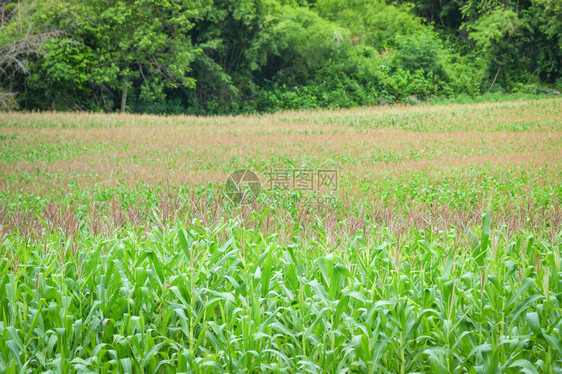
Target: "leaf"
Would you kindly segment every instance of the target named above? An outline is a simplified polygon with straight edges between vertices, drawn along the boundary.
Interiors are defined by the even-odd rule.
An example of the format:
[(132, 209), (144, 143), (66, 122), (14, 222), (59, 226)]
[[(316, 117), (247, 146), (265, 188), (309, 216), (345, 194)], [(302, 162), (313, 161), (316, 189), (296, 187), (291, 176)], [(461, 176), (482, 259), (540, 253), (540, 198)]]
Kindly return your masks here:
[(487, 251), (489, 244), (490, 231), (491, 223), (491, 211), (489, 210), (483, 214), (482, 221), (482, 230), (481, 235), (480, 242), (473, 254), (473, 257), (476, 263), (479, 267), (483, 266), (484, 262), (486, 258)]
[(523, 359), (519, 359), (511, 364), (509, 367), (512, 368), (517, 367), (521, 368), (521, 372), (528, 374), (537, 374), (539, 373), (537, 369), (532, 365), (532, 363), (527, 360)]
[(275, 330), (282, 333), (282, 334), (295, 338), (295, 336), (291, 330), (289, 329), (284, 325), (278, 322), (275, 322), (269, 325)]
[(537, 312), (527, 312), (526, 315), (526, 319), (532, 332), (537, 336), (540, 337), (542, 336), (542, 331), (539, 318)]
[(519, 315), (530, 307), (538, 300), (540, 300), (544, 298), (544, 296), (535, 294), (528, 297), (527, 299), (520, 303), (514, 311), (510, 313), (511, 318), (514, 322), (519, 316)]
[(131, 360), (130, 358), (124, 358), (119, 360), (123, 369), (123, 372), (128, 374), (132, 374), (133, 372)]

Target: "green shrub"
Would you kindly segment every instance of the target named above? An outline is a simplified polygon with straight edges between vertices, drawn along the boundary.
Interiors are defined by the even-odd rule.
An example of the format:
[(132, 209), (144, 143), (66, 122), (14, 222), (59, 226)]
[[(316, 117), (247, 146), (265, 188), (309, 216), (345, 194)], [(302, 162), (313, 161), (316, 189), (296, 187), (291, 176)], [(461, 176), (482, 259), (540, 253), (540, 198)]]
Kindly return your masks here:
[(395, 57), (398, 65), (411, 72), (421, 70), (425, 72), (430, 72), (434, 74), (442, 74), (443, 66), (443, 50), (441, 44), (437, 38), (430, 34), (421, 33), (409, 36), (397, 36), (397, 43), (398, 46)]

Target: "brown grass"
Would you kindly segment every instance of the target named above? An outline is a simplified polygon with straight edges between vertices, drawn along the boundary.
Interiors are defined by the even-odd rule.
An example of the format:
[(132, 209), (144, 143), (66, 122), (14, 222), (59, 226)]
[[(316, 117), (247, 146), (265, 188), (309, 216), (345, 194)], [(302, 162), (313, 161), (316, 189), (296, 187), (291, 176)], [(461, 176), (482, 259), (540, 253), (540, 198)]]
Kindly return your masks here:
[(548, 165), (556, 170), (560, 167), (562, 138), (562, 100), (548, 100), (468, 105), (427, 106), (397, 106), (338, 110), (285, 112), (271, 115), (230, 117), (206, 117), (67, 113), (3, 113), (0, 119), (0, 188), (9, 192), (27, 191), (46, 195), (67, 189), (70, 184), (81, 186), (96, 184), (110, 186), (118, 184), (133, 185), (138, 183), (179, 185), (221, 181), (236, 168), (247, 167), (264, 174), (270, 169), (286, 168), (290, 165), (339, 169), (343, 179), (359, 176), (371, 176), (379, 172), (406, 173), (434, 168), (449, 169), (483, 164)]
[[(412, 200), (409, 204), (378, 196), (378, 190), (364, 188), (386, 180), (399, 181), (417, 173), (429, 175), (437, 185), (445, 178), (456, 177), (459, 189), (478, 178), (465, 170), (487, 170), (488, 176), (502, 181), (529, 172), (535, 176), (527, 181), (527, 191), (560, 184), (562, 152), (562, 99), (538, 100), (468, 105), (416, 106), (396, 106), (337, 110), (284, 112), (270, 115), (207, 117), (69, 113), (2, 113), (0, 119), (0, 188), (6, 198), (22, 193), (54, 198), (96, 185), (108, 187), (123, 185), (128, 188), (142, 184), (157, 187), (162, 191), (156, 204), (157, 224), (167, 224), (178, 218), (199, 221), (203, 226), (216, 224), (223, 219), (239, 217), (246, 226), (270, 233), (276, 232), (288, 240), (292, 234), (290, 225), (299, 224), (302, 236), (315, 237), (320, 226), (329, 239), (365, 230), (373, 224), (385, 226), (398, 237), (408, 228), (440, 230), (465, 229), (479, 224), (488, 197), (484, 191), (475, 200), (476, 206), (456, 207), (437, 201), (429, 203)], [(176, 193), (176, 187), (211, 182), (222, 183), (230, 172), (240, 168), (253, 169), (265, 181), (268, 170), (289, 168), (338, 169), (340, 178), (339, 196), (348, 206), (335, 211), (331, 206), (303, 204), (297, 206), (297, 217), (282, 209), (272, 214), (266, 206), (243, 206), (234, 211), (226, 208), (218, 196), (184, 196)], [(146, 200), (125, 207), (114, 198), (106, 203), (77, 202), (67, 205), (52, 203), (37, 211), (8, 207), (0, 201), (0, 223), (2, 232), (19, 231), (23, 237), (35, 237), (59, 229), (72, 238), (83, 225), (93, 234), (104, 235), (129, 225), (137, 229), (153, 224), (152, 207)], [(531, 221), (538, 227), (549, 227), (553, 239), (562, 223), (559, 196), (545, 209), (522, 191), (513, 191), (513, 201), (493, 213), (495, 224), (508, 226), (511, 232), (527, 227)], [(79, 220), (75, 211), (81, 203), (89, 205), (87, 215)], [(361, 208), (355, 209), (354, 205), (359, 199)]]

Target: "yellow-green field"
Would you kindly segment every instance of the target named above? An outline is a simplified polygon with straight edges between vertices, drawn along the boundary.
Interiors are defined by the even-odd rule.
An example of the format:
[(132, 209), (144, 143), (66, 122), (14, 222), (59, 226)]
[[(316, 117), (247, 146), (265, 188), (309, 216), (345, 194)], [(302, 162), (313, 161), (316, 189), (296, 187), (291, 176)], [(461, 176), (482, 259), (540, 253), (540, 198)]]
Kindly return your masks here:
[[(394, 106), (340, 110), (306, 111), (235, 117), (204, 117), (66, 113), (0, 113), (0, 372), (159, 372), (378, 372), (551, 372), (562, 371), (562, 269), (561, 250), (562, 216), (562, 99), (544, 99), (485, 104)], [(225, 182), (236, 169), (254, 171), (261, 183), (261, 191), (246, 202), (233, 199)], [(338, 183), (319, 187), (320, 174), (329, 172)], [(302, 177), (311, 174), (316, 182), (303, 188)], [(290, 176), (288, 185), (281, 183), (280, 174)]]

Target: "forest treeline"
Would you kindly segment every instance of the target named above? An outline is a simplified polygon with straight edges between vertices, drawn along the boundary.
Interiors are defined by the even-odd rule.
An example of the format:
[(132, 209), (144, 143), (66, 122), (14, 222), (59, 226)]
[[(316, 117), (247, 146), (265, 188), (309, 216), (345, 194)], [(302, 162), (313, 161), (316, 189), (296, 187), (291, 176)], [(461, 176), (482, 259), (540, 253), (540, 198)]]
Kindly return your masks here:
[(562, 87), (562, 0), (176, 0), (3, 0), (1, 4), (0, 49), (0, 107), (16, 109), (118, 111), (153, 113), (185, 113), (198, 114), (235, 113), (289, 109), (383, 104), (412, 98), (472, 96), (488, 92), (535, 92), (542, 87)]

